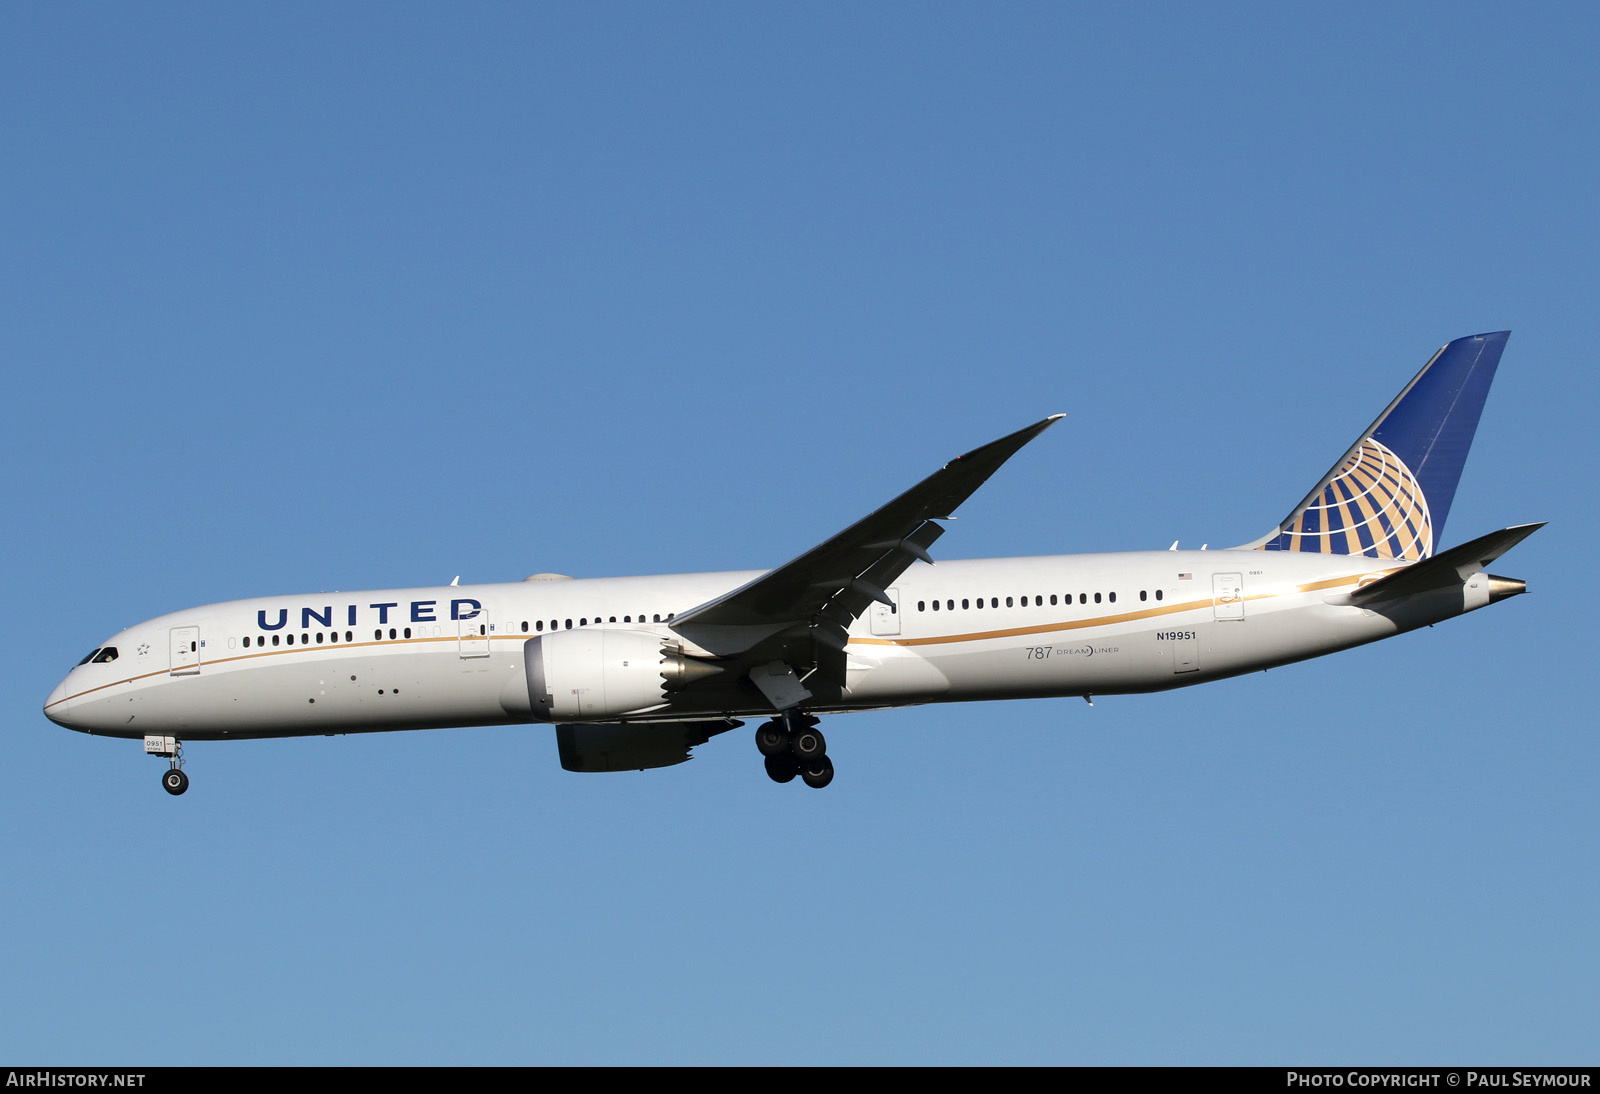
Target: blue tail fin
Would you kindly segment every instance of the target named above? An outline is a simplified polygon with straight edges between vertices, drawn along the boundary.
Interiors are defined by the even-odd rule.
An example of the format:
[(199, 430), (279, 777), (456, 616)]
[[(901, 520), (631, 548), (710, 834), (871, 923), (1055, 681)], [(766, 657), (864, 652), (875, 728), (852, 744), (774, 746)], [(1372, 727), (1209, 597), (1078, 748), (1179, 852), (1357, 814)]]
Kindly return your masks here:
[(1322, 480), (1271, 534), (1251, 546), (1259, 549), (1359, 555), (1415, 561), (1431, 556), (1444, 525), (1493, 377), (1510, 332), (1496, 332), (1457, 339), (1443, 346)]

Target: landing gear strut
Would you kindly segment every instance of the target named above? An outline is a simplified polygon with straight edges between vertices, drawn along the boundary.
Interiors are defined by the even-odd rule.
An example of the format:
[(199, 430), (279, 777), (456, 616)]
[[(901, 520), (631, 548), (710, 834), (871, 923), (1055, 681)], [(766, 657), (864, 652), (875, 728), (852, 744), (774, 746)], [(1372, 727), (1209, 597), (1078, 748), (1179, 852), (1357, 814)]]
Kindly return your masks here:
[(826, 743), (823, 734), (817, 728), (818, 718), (795, 710), (782, 712), (756, 730), (756, 746), (764, 757), (767, 774), (776, 782), (788, 783), (798, 775), (810, 787), (820, 789), (832, 781), (834, 770), (832, 762), (826, 755)]
[(162, 787), (170, 794), (175, 796), (183, 794), (189, 787), (189, 778), (182, 768), (182, 745), (178, 739), (170, 736), (149, 735), (144, 738), (145, 750), (147, 754), (160, 756), (168, 758), (170, 762), (169, 770), (162, 775)]

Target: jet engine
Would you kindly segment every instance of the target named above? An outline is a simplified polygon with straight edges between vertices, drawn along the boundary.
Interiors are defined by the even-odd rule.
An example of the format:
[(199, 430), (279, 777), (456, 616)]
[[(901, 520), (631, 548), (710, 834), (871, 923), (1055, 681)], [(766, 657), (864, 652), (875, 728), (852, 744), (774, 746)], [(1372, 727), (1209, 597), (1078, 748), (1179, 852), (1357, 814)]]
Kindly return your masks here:
[(723, 671), (718, 665), (686, 656), (677, 645), (653, 633), (603, 627), (586, 627), (530, 638), (525, 644), (524, 653), (530, 703), (535, 720), (547, 722), (601, 721), (664, 708), (668, 694), (694, 681)]

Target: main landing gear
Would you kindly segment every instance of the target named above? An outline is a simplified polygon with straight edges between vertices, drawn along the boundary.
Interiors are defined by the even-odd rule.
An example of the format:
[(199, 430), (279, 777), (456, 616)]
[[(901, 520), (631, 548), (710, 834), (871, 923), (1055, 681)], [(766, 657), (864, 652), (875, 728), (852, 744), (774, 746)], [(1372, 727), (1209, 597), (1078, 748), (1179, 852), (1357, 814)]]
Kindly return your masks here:
[(764, 757), (767, 774), (777, 783), (791, 782), (798, 775), (810, 788), (821, 789), (832, 781), (834, 773), (833, 764), (826, 754), (826, 744), (822, 733), (817, 728), (818, 718), (791, 709), (759, 727), (756, 733), (757, 748)]
[(147, 754), (160, 756), (168, 758), (170, 762), (169, 770), (162, 775), (162, 787), (170, 794), (175, 796), (183, 794), (189, 787), (189, 778), (182, 768), (182, 744), (176, 737), (156, 735), (147, 735), (144, 739), (145, 750)]

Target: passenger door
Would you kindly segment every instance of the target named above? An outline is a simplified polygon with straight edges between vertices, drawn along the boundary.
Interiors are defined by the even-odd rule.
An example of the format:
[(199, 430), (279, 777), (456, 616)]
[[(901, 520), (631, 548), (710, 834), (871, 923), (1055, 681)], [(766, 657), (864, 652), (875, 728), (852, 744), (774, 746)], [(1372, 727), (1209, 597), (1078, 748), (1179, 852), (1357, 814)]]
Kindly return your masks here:
[(200, 670), (199, 637), (200, 631), (197, 625), (172, 628), (170, 634), (170, 647), (171, 653), (170, 676), (199, 674)]
[(474, 617), (459, 620), (460, 658), (488, 657), (490, 652), (489, 625), (490, 614), (486, 605)]
[(900, 634), (900, 621), (898, 613), (898, 589), (891, 588), (885, 592), (893, 604), (887, 605), (874, 601), (868, 612), (871, 634), (881, 636), (895, 636)]
[(1238, 621), (1245, 619), (1245, 610), (1242, 577), (1241, 573), (1218, 573), (1213, 575), (1213, 595), (1214, 619), (1221, 621), (1233, 620)]

